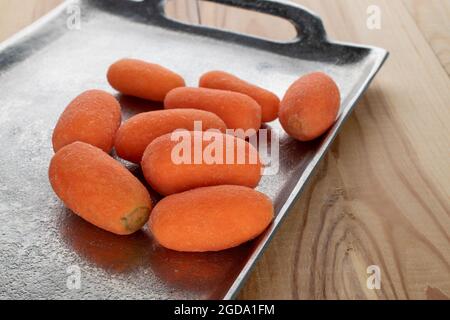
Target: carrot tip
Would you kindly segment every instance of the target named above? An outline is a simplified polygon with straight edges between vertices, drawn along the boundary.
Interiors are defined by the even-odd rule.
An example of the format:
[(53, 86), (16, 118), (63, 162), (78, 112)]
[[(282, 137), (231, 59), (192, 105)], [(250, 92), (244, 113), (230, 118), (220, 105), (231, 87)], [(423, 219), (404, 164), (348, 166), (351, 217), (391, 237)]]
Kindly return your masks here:
[(141, 228), (148, 221), (151, 209), (147, 207), (138, 207), (123, 217), (121, 218), (121, 222), (125, 229), (131, 233), (133, 233)]

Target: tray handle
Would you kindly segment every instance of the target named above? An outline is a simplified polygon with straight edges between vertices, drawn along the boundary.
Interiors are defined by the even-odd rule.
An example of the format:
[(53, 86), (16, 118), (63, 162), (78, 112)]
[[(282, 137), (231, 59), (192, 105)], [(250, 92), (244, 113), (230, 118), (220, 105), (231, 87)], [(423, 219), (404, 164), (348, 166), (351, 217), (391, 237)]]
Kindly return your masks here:
[(304, 7), (290, 1), (278, 0), (202, 0), (205, 1), (212, 2), (236, 7), (272, 15), (285, 19), (291, 22), (295, 28), (297, 33), (297, 38), (293, 41), (301, 41), (305, 40), (312, 41), (317, 41), (321, 42), (327, 39), (326, 32), (321, 19), (316, 15)]
[[(297, 35), (293, 42), (297, 42), (308, 41), (309, 43), (314, 42), (322, 42), (327, 40), (326, 32), (321, 19), (316, 15), (302, 6), (289, 1), (281, 0), (202, 0), (206, 1), (235, 7), (272, 15), (285, 19), (291, 22), (296, 29)], [(165, 0), (156, 1), (152, 0), (153, 4), (157, 3), (161, 13), (165, 10), (162, 9)]]

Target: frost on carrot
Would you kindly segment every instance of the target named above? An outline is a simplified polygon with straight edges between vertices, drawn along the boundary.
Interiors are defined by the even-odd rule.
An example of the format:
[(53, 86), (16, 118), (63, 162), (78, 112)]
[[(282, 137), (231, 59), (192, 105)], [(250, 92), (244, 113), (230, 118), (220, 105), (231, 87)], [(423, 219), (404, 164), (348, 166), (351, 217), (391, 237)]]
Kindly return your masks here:
[(261, 108), (255, 100), (246, 95), (240, 93), (229, 91), (201, 88), (189, 88), (177, 88), (168, 93), (164, 102), (165, 109), (176, 109), (180, 108), (199, 109), (214, 113), (220, 117), (230, 129), (241, 129), (245, 130), (252, 129), (257, 132), (261, 125)]
[(278, 116), (278, 112), (280, 100), (274, 93), (241, 79), (229, 73), (221, 71), (211, 71), (206, 73), (200, 78), (199, 85), (200, 87), (238, 92), (249, 96), (255, 100), (261, 107), (262, 113), (262, 122), (269, 122), (275, 120)]
[(304, 76), (293, 83), (287, 91), (281, 103), (279, 113), (280, 123), (289, 135), (301, 141), (307, 141), (312, 140), (320, 136), (328, 130), (334, 123), (338, 114), (340, 106), (340, 93), (338, 87), (331, 77), (321, 72), (316, 72)]
[(257, 186), (262, 176), (262, 164), (256, 148), (244, 140), (236, 137), (218, 132), (193, 132), (184, 131), (164, 135), (154, 140), (146, 149), (141, 164), (144, 175), (148, 183), (160, 194), (167, 195), (184, 191), (195, 188), (209, 186), (226, 184), (247, 186), (252, 188)]
[(60, 117), (53, 133), (52, 139), (53, 149), (56, 152), (64, 146), (77, 141), (88, 143), (101, 149), (106, 152), (110, 152), (113, 146), (116, 132), (120, 126), (121, 120), (121, 109), (117, 100), (109, 93), (99, 90), (90, 90), (81, 94), (70, 103)]
[(142, 113), (135, 116), (126, 121), (119, 129), (116, 136), (115, 147), (117, 154), (124, 159), (136, 163), (140, 163), (143, 154), (147, 146), (155, 139), (165, 134), (170, 133), (178, 129), (197, 130), (197, 126), (201, 130), (217, 129), (224, 133), (226, 129), (226, 125), (218, 116), (210, 112), (193, 109), (175, 109), (171, 110), (164, 110)]
[(110, 66), (107, 75), (107, 79), (112, 87), (123, 94), (155, 101), (163, 101), (167, 93), (174, 88), (185, 86), (185, 81), (181, 76), (170, 70), (162, 66), (144, 61), (135, 59), (121, 59)]
[(263, 232), (272, 221), (274, 213), (272, 202), (266, 195), (247, 187), (225, 185), (200, 188), (169, 196), (160, 201), (155, 207), (149, 221), (150, 229), (158, 242), (163, 246), (172, 250), (193, 252), (219, 251), (237, 246), (254, 238)]
[(58, 197), (63, 201), (65, 205), (78, 215), (89, 222), (105, 230), (122, 235), (130, 234), (140, 229), (148, 220), (152, 206), (151, 200), (148, 192), (142, 183), (117, 161), (98, 148), (82, 142), (75, 142), (60, 149), (52, 158), (49, 169), (49, 179), (53, 189)]

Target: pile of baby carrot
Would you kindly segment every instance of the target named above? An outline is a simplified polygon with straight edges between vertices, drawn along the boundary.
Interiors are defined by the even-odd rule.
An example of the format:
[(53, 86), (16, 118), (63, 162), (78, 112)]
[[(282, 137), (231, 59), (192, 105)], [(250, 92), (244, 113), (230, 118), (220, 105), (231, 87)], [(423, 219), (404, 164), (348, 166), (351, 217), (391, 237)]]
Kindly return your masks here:
[[(263, 174), (263, 167), (256, 148), (242, 137), (230, 135), (226, 129), (259, 130), (263, 123), (278, 119), (288, 135), (302, 142), (318, 138), (332, 126), (339, 112), (340, 96), (338, 87), (330, 77), (320, 72), (305, 75), (292, 84), (281, 101), (276, 95), (226, 72), (214, 71), (201, 75), (198, 88), (187, 87), (181, 76), (159, 65), (132, 59), (122, 59), (110, 66), (107, 76), (110, 85), (122, 94), (165, 103), (163, 110), (140, 113), (121, 123), (121, 106), (114, 96), (102, 90), (86, 91), (74, 99), (61, 115), (53, 133), (52, 141), (55, 154), (50, 163), (49, 178), (54, 191), (67, 207), (84, 219), (102, 229), (121, 235), (133, 234), (147, 223), (155, 239), (164, 247), (179, 251), (218, 251), (237, 246), (256, 237), (266, 229), (273, 219), (274, 211), (271, 200), (265, 195), (255, 190)], [(219, 153), (222, 161), (210, 163), (204, 159), (193, 163), (177, 163), (173, 157), (178, 142), (172, 138), (176, 129), (185, 129), (194, 150), (198, 143), (203, 152), (212, 146), (212, 139), (206, 132), (214, 129), (215, 140), (227, 141)], [(146, 187), (118, 161), (109, 154), (114, 147), (119, 158), (141, 165), (147, 183), (164, 198), (154, 206)], [(236, 155), (238, 144), (243, 145), (246, 160), (254, 155), (256, 160), (242, 163), (225, 159), (229, 153)], [(200, 131), (194, 124), (198, 122), (202, 124)]]

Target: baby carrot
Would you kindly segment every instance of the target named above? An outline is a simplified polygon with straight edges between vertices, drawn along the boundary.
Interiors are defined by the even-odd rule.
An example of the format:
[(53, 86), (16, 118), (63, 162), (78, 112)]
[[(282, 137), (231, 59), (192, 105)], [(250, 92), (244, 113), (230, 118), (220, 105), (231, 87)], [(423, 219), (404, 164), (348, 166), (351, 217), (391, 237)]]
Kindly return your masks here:
[(261, 107), (262, 111), (262, 122), (269, 122), (275, 120), (278, 116), (278, 112), (280, 100), (274, 93), (243, 80), (229, 73), (221, 71), (212, 71), (206, 73), (200, 78), (199, 85), (200, 87), (223, 90), (227, 90), (242, 93), (247, 95), (254, 99)]
[(184, 79), (179, 75), (168, 69), (157, 64), (149, 63), (141, 60), (133, 59), (122, 59), (111, 65), (107, 74), (107, 78), (111, 86), (118, 91), (124, 94), (155, 101), (163, 101), (167, 93), (174, 88), (181, 87), (185, 85)]
[(175, 109), (171, 110), (163, 110), (141, 113), (127, 120), (119, 129), (116, 136), (115, 147), (118, 156), (126, 160), (136, 163), (140, 163), (143, 154), (146, 148), (154, 139), (165, 134), (170, 133), (177, 129), (184, 129), (192, 131), (196, 130), (195, 123), (199, 124), (200, 130), (217, 129), (225, 133), (226, 128), (225, 123), (216, 115), (210, 112), (193, 109)]
[(116, 132), (120, 125), (121, 121), (121, 109), (119, 104), (115, 98), (109, 93), (99, 90), (90, 90), (81, 94), (70, 103), (60, 117), (54, 130), (52, 138), (53, 148), (55, 152), (66, 145), (76, 141), (88, 143), (101, 149), (107, 153), (112, 149)]
[(340, 105), (340, 93), (338, 87), (331, 77), (321, 72), (316, 72), (304, 76), (293, 83), (286, 93), (281, 103), (279, 113), (280, 123), (289, 135), (301, 141), (307, 141), (312, 140), (320, 136), (330, 128), (335, 121), (339, 111)]
[(262, 177), (262, 166), (256, 149), (246, 141), (233, 136), (220, 133), (186, 132), (178, 136), (170, 134), (164, 135), (154, 140), (146, 149), (141, 162), (142, 170), (147, 181), (156, 191), (163, 195), (167, 195), (180, 192), (199, 187), (224, 184), (239, 185), (255, 188)]
[(49, 179), (53, 189), (58, 197), (63, 201), (65, 205), (85, 220), (105, 230), (121, 235), (130, 234), (140, 229), (148, 220), (152, 205), (149, 193), (136, 177), (131, 174), (128, 170), (103, 151), (91, 145), (81, 142), (75, 142), (60, 149), (52, 158), (49, 169)]
[(177, 88), (168, 93), (164, 102), (165, 109), (187, 108), (194, 109), (199, 109), (212, 112), (219, 116), (225, 123), (229, 129), (242, 129), (245, 131), (249, 129), (258, 130), (261, 125), (261, 108), (256, 101), (246, 95), (240, 93), (229, 91), (201, 88)]
[(274, 212), (271, 200), (263, 194), (247, 187), (225, 185), (200, 188), (169, 196), (160, 201), (155, 207), (149, 221), (149, 227), (157, 241), (163, 246), (172, 250), (192, 252), (218, 251), (237, 246), (254, 238), (264, 231), (273, 219)]

